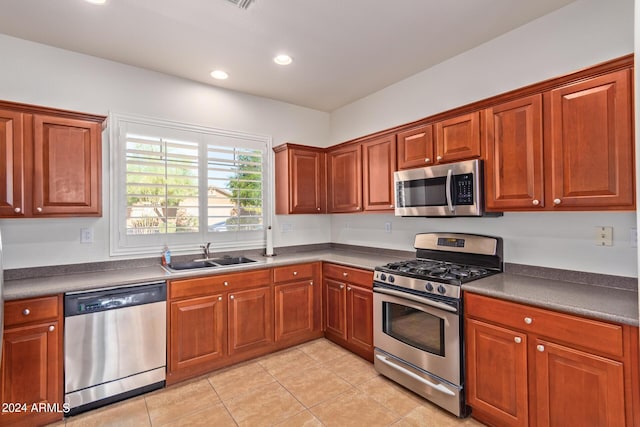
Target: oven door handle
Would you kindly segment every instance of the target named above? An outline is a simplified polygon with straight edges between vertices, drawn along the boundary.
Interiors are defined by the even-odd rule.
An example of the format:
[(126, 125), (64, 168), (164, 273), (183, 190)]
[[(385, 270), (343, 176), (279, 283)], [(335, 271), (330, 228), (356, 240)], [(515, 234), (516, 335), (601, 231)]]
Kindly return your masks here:
[(441, 384), (436, 384), (408, 370), (401, 366), (395, 364), (390, 361), (384, 356), (380, 354), (376, 354), (376, 358), (388, 366), (399, 371), (408, 376), (440, 392), (451, 396), (455, 396), (455, 393), (447, 388)]
[(454, 213), (454, 207), (452, 201), (451, 183), (452, 179), (452, 169), (448, 169), (446, 181), (445, 194), (447, 203), (450, 213)]
[(426, 298), (422, 298), (409, 293), (402, 292), (384, 288), (374, 288), (374, 292), (402, 298), (410, 300), (421, 304), (430, 306), (450, 312), (457, 313), (457, 309), (448, 305), (435, 301)]

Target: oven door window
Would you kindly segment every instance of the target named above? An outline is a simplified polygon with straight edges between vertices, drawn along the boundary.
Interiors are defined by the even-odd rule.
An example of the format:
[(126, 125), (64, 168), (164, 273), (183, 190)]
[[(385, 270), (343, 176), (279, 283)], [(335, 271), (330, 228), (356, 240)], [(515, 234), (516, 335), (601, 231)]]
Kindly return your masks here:
[(390, 302), (383, 302), (383, 332), (388, 335), (406, 344), (430, 353), (441, 356), (445, 355), (444, 340), (444, 332), (445, 324), (444, 319), (414, 308)]

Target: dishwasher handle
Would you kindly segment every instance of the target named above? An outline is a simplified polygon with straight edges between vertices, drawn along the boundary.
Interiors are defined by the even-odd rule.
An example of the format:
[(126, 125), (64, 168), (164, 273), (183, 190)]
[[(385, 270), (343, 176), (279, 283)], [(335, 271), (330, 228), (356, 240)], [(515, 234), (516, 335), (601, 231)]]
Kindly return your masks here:
[(166, 301), (166, 281), (149, 283), (97, 290), (96, 291), (78, 292), (66, 294), (64, 299), (65, 311), (64, 315), (67, 317), (123, 308), (133, 306)]

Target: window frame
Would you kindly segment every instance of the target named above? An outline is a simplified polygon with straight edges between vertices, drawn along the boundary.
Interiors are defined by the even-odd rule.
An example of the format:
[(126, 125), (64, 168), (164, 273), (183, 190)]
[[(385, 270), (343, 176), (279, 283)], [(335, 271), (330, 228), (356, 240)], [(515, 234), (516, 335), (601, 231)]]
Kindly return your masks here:
[[(134, 115), (110, 112), (109, 116), (110, 138), (110, 256), (118, 256), (159, 254), (166, 245), (175, 253), (195, 253), (201, 244), (211, 242), (213, 251), (264, 248), (266, 243), (265, 230), (270, 225), (272, 216), (272, 154), (272, 138), (269, 136), (202, 126)], [(126, 231), (127, 204), (126, 199), (126, 131), (141, 133), (140, 128), (153, 128), (156, 136), (168, 138), (188, 138), (192, 141), (197, 141), (201, 152), (206, 152), (207, 142), (216, 145), (220, 145), (219, 139), (236, 141), (228, 147), (259, 148), (262, 152), (262, 171), (263, 175), (262, 190), (262, 230), (242, 231), (208, 231), (208, 203), (199, 203), (199, 231), (191, 233), (128, 235)], [(207, 157), (199, 155), (199, 190), (208, 189)], [(207, 199), (206, 195), (199, 191), (199, 200)]]

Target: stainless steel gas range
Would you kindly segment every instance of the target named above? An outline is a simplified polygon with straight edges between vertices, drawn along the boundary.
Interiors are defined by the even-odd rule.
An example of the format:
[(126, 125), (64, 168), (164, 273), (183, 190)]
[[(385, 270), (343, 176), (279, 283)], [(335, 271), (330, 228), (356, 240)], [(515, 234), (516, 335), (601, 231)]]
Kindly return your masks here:
[(502, 238), (486, 236), (452, 233), (422, 233), (415, 236), (416, 258), (389, 264), (375, 268), (373, 289), (374, 293), (374, 365), (377, 371), (445, 409), (459, 417), (464, 417), (468, 415), (464, 391), (463, 314), (461, 284), (502, 272)]

